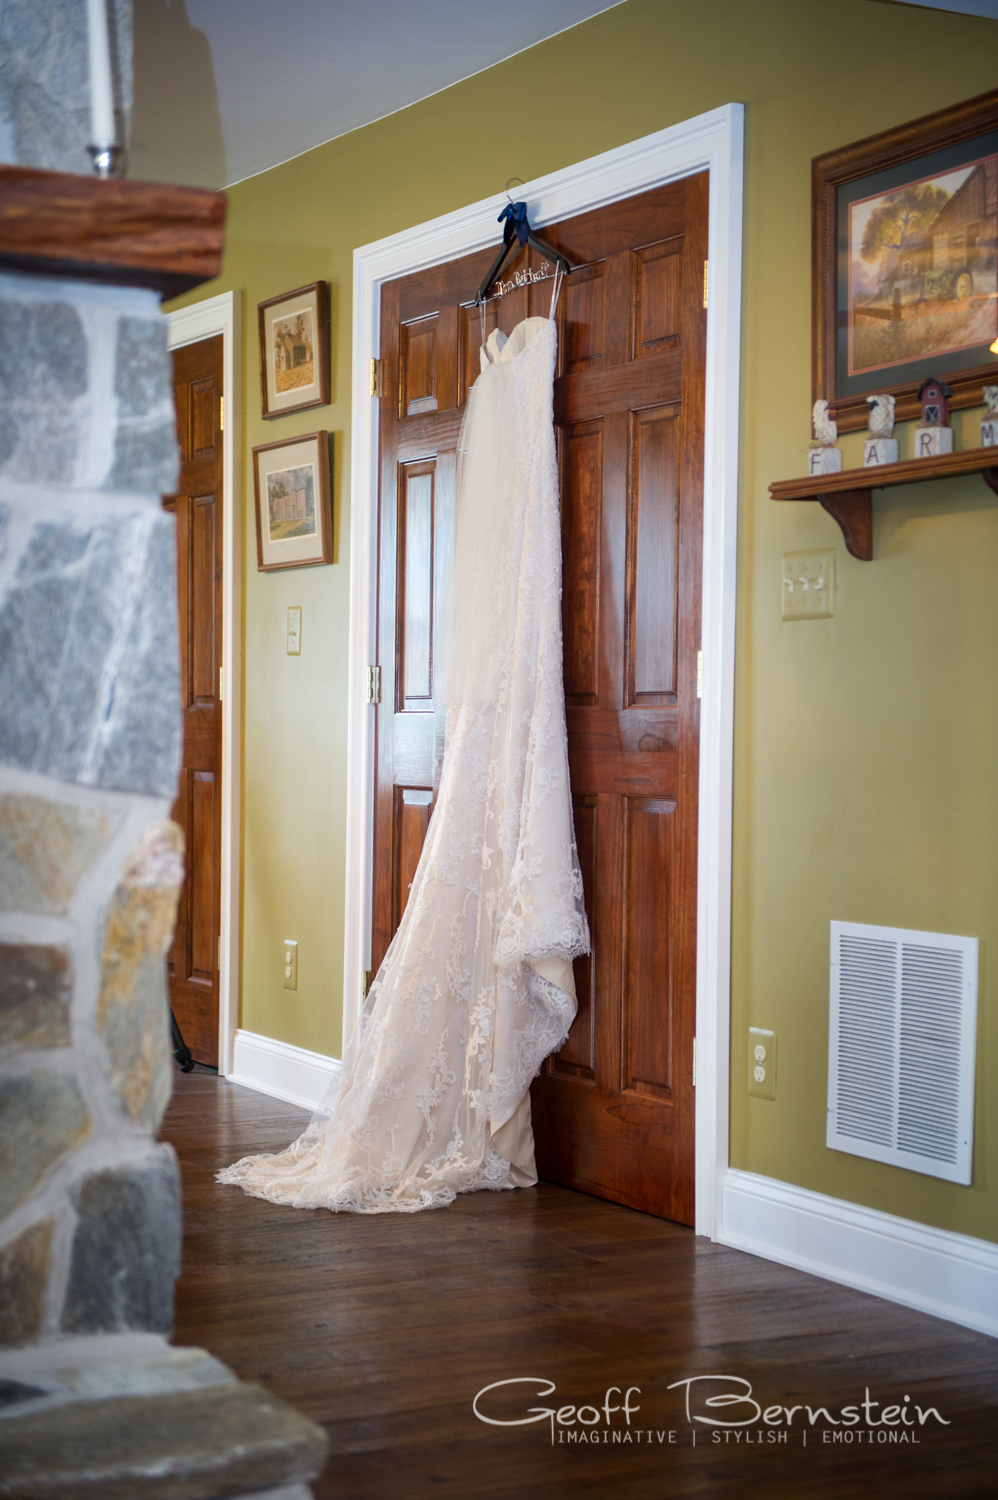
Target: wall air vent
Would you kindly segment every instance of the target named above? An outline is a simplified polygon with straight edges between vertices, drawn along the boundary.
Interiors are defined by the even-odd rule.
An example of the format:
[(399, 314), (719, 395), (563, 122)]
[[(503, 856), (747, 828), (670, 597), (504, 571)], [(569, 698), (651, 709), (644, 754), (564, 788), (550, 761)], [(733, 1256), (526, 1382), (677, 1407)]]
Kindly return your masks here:
[(972, 1167), (978, 965), (978, 939), (840, 922), (831, 922), (829, 1063), (827, 1147), (967, 1185), (971, 1183)]

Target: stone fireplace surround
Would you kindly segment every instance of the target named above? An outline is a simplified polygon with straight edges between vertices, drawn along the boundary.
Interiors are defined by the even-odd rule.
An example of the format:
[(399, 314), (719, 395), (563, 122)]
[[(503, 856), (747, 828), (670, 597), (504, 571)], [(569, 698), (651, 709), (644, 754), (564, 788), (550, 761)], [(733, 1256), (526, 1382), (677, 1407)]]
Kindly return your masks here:
[(158, 293), (180, 291), (218, 273), (225, 202), (219, 195), (0, 166), (0, 1497), (204, 1500), (221, 1496), (305, 1500), (325, 1454), (324, 1432), (258, 1386), (244, 1384), (206, 1351), (169, 1345), (181, 1233), (180, 1175), (172, 1148), (154, 1140), (172, 1087), (164, 962), (183, 876), (183, 833), (169, 818), (181, 755), (174, 522), (159, 502), (177, 483), (171, 368)]

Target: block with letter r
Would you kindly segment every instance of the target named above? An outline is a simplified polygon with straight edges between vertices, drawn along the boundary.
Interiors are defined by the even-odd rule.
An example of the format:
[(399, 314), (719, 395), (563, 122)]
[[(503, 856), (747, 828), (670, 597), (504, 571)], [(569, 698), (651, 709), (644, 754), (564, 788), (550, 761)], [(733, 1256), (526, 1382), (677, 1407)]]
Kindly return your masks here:
[(917, 427), (914, 433), (914, 457), (918, 458), (953, 453), (953, 430), (949, 427)]

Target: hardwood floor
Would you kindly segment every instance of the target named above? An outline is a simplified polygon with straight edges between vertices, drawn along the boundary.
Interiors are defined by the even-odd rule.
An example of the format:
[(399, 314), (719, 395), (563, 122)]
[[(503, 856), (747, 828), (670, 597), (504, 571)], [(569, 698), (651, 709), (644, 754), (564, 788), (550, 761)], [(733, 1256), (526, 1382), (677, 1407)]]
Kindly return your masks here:
[[(178, 1285), (175, 1342), (205, 1346), (247, 1380), (256, 1380), (324, 1425), (331, 1437), (331, 1458), (315, 1489), (316, 1500), (439, 1496), (499, 1500), (543, 1496), (633, 1500), (646, 1496), (867, 1497), (937, 1500), (994, 1495), (998, 1436), (998, 1342), (964, 1329), (698, 1239), (688, 1229), (546, 1183), (524, 1192), (463, 1195), (450, 1208), (412, 1216), (337, 1216), (274, 1206), (213, 1182), (214, 1171), (248, 1151), (279, 1149), (303, 1128), (303, 1112), (204, 1073), (178, 1074), (163, 1133), (177, 1148), (184, 1171), (184, 1265)], [(692, 1387), (691, 1415), (733, 1422), (753, 1415), (746, 1406), (706, 1407), (704, 1396), (748, 1391), (763, 1408), (797, 1407), (791, 1421), (724, 1429), (686, 1421), (684, 1389), (670, 1384), (711, 1373), (726, 1379)], [(491, 1391), (479, 1403), (484, 1414), (511, 1422), (539, 1406), (561, 1410), (563, 1418), (519, 1426), (485, 1425), (471, 1410), (476, 1394), (496, 1381), (533, 1380)], [(611, 1387), (638, 1387), (629, 1429), (623, 1411), (596, 1414)], [(886, 1413), (895, 1426), (868, 1426), (861, 1405), (868, 1387), (874, 1423)], [(816, 1408), (836, 1419), (852, 1404), (860, 1424), (833, 1426)], [(920, 1426), (915, 1408), (937, 1408), (947, 1427), (930, 1414)], [(569, 1424), (574, 1405), (592, 1425)]]

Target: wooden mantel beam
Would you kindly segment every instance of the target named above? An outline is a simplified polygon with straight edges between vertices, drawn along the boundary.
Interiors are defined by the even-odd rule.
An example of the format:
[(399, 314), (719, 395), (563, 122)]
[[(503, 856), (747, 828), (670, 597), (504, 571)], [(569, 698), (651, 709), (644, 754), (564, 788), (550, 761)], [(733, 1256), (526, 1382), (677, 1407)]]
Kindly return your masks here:
[(170, 299), (220, 274), (227, 202), (224, 194), (201, 189), (115, 179), (109, 180), (0, 165), (0, 270), (149, 288)]

